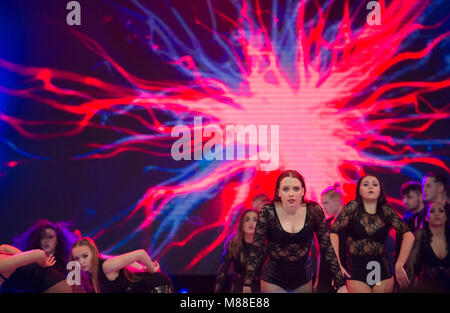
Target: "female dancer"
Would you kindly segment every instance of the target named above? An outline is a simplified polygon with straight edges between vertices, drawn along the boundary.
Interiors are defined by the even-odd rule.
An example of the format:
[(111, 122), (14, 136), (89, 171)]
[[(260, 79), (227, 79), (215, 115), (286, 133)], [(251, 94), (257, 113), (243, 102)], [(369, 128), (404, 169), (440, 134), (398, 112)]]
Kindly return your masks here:
[(61, 223), (55, 223), (45, 219), (43, 219), (38, 221), (28, 230), (23, 234), (13, 240), (15, 246), (22, 250), (43, 249), (48, 256), (54, 255), (55, 263), (52, 268), (64, 274), (64, 276), (67, 272), (66, 268), (70, 255), (70, 248), (76, 240), (76, 236), (72, 233)]
[[(319, 240), (321, 250), (330, 266), (338, 292), (345, 291), (345, 281), (333, 248), (331, 244), (324, 214), (322, 209), (318, 203), (305, 200), (306, 185), (303, 178), (297, 171), (289, 170), (281, 173), (276, 183), (274, 197), (271, 203), (264, 206), (260, 211), (255, 231), (253, 245), (248, 260), (243, 291), (250, 292), (254, 280), (260, 267), (261, 262), (265, 259), (261, 272), (261, 292), (312, 292), (312, 275), (309, 257), (313, 236), (315, 232)], [(268, 251), (267, 256), (263, 253), (266, 242), (268, 240)]]
[[(236, 293), (242, 292), (244, 281), (247, 259), (253, 239), (258, 215), (258, 211), (254, 209), (246, 209), (241, 215), (236, 232), (231, 239), (227, 242), (223, 256), (221, 265), (219, 267), (216, 281), (215, 290), (216, 293), (224, 292), (225, 279), (230, 265), (233, 263), (234, 271), (232, 278), (232, 283), (231, 292)], [(260, 284), (256, 276), (252, 287), (254, 290), (258, 290), (258, 284)]]
[(395, 276), (400, 286), (407, 286), (409, 282), (404, 266), (407, 260), (414, 242), (414, 236), (399, 216), (386, 202), (383, 187), (379, 179), (372, 175), (367, 175), (360, 178), (357, 184), (356, 199), (348, 203), (330, 229), (330, 235), (335, 251), (339, 251), (339, 234), (345, 233), (346, 239), (348, 273), (339, 262), (342, 270), (347, 277), (347, 288), (349, 292), (361, 292), (365, 293), (378, 292), (393, 292), (394, 280), (385, 250), (385, 241), (392, 226), (403, 238), (399, 256), (395, 265)]
[(66, 293), (70, 293), (72, 290), (65, 280), (65, 276), (57, 271), (50, 268), (55, 262), (53, 255), (48, 257), (43, 250), (34, 250), (23, 252), (16, 247), (4, 244), (0, 246), (0, 287), (5, 290), (17, 292), (27, 292)]
[(424, 223), (422, 228), (417, 230), (415, 236), (415, 243), (409, 259), (408, 260), (407, 267), (409, 276), (414, 283), (414, 289), (421, 292), (450, 292), (450, 230), (448, 217), (449, 213), (443, 204), (438, 202), (429, 203), (426, 219), (427, 223)]
[(143, 250), (137, 250), (124, 254), (107, 258), (101, 256), (95, 243), (92, 239), (85, 237), (75, 242), (71, 251), (71, 260), (79, 262), (83, 273), (82, 278), (82, 286), (85, 292), (106, 293), (168, 293), (173, 291), (173, 285), (170, 279), (166, 275), (159, 272), (159, 263), (156, 261), (152, 261), (148, 254)]

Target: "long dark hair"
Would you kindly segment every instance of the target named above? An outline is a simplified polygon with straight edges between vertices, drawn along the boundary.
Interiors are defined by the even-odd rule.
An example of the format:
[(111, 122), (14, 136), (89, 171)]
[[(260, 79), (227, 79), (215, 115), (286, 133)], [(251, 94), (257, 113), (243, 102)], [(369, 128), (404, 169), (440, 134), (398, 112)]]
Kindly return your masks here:
[[(422, 241), (423, 239), (426, 245), (430, 245), (431, 243), (432, 235), (427, 218), (430, 211), (431, 207), (434, 202), (429, 202), (425, 209), (425, 217), (419, 229), (417, 230), (415, 235), (417, 236), (417, 233), (422, 234)], [(445, 214), (447, 218), (447, 220), (445, 226), (445, 234), (447, 243), (450, 239), (450, 223), (449, 219), (450, 213), (449, 207), (450, 206), (437, 202), (443, 206)]]
[(447, 219), (446, 222), (445, 226), (448, 228), (450, 227), (450, 222), (449, 218), (450, 214), (449, 206), (448, 204), (444, 204), (440, 202), (436, 202), (429, 202), (425, 208), (425, 216), (423, 224), (424, 227), (429, 227), (427, 219), (430, 212), (431, 208), (433, 204), (438, 204), (442, 206)]
[(52, 229), (55, 231), (57, 242), (54, 256), (56, 260), (65, 266), (69, 260), (70, 256), (70, 248), (77, 238), (68, 228), (67, 224), (61, 222), (57, 223), (52, 222), (46, 219), (42, 219), (37, 221), (34, 225), (21, 235), (13, 239), (13, 245), (23, 251), (35, 249), (42, 249), (41, 244), (41, 239), (45, 233), (45, 229)]
[(357, 214), (360, 215), (364, 209), (364, 205), (363, 200), (360, 194), (360, 187), (363, 179), (367, 177), (375, 177), (377, 180), (379, 184), (380, 188), (380, 194), (377, 200), (376, 211), (376, 212), (382, 219), (386, 224), (386, 220), (382, 207), (387, 204), (387, 202), (383, 185), (380, 179), (375, 175), (371, 174), (367, 174), (361, 177), (360, 177), (357, 183), (356, 192), (356, 200), (358, 204), (358, 209)]
[(303, 188), (304, 188), (304, 193), (302, 197), (302, 202), (305, 202), (306, 187), (304, 178), (301, 174), (294, 170), (286, 170), (281, 173), (278, 178), (276, 183), (274, 195), (273, 199), (271, 203), (273, 204), (276, 202), (281, 202), (281, 199), (278, 194), (278, 191), (280, 187), (281, 180), (285, 178), (286, 177), (290, 177), (298, 179), (301, 183)]
[(258, 216), (259, 212), (257, 210), (253, 209), (247, 209), (242, 212), (242, 213), (239, 219), (238, 225), (237, 226), (235, 232), (230, 241), (229, 248), (231, 252), (235, 259), (237, 259), (239, 254), (242, 249), (243, 244), (244, 240), (244, 233), (243, 228), (245, 217), (249, 212), (254, 212)]

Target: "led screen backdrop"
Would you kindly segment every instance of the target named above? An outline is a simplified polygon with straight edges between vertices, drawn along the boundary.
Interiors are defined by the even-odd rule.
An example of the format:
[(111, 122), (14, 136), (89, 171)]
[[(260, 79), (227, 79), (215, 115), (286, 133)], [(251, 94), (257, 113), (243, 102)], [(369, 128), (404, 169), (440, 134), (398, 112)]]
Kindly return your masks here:
[(283, 169), (296, 169), (305, 176), (308, 198), (318, 201), (323, 188), (340, 183), (346, 202), (354, 196), (355, 181), (366, 171), (380, 175), (387, 191), (390, 203), (402, 213), (399, 191), (401, 183), (410, 180), (421, 180), (424, 173), (431, 170), (449, 174), (449, 50), (450, 38), (449, 4), (446, 0), (337, 1), (145, 0), (1, 1), (0, 36), (0, 239), (7, 244), (39, 218), (68, 222), (83, 235), (93, 237), (103, 253), (113, 254), (143, 248), (161, 262), (162, 269), (170, 274), (215, 274), (224, 242), (232, 231), (241, 209), (251, 206), (251, 198), (260, 192), (273, 197), (275, 178)]

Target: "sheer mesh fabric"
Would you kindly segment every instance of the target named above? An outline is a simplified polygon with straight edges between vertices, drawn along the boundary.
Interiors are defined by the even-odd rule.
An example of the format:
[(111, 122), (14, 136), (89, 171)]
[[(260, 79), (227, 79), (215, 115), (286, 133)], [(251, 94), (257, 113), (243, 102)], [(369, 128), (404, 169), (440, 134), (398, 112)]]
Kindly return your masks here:
[(410, 230), (394, 209), (387, 205), (383, 205), (381, 208), (384, 219), (378, 211), (376, 214), (369, 214), (364, 209), (359, 207), (359, 204), (355, 201), (350, 201), (343, 210), (331, 227), (329, 232), (339, 234), (345, 230), (347, 234), (346, 243), (349, 254), (355, 255), (370, 256), (383, 254), (385, 250), (385, 241), (390, 227), (392, 227), (401, 235)]
[(229, 243), (228, 241), (225, 246), (224, 253), (223, 252), (221, 263), (218, 269), (216, 280), (215, 291), (217, 293), (223, 292), (228, 270), (233, 260), (233, 256), (230, 250)]
[(311, 229), (316, 235), (319, 241), (320, 249), (330, 266), (337, 288), (345, 284), (334, 250), (331, 244), (327, 227), (325, 216), (321, 207), (316, 202), (307, 202), (307, 212), (304, 227), (297, 233), (291, 235), (299, 239), (294, 242), (276, 242), (270, 239), (268, 235), (271, 228), (275, 227), (285, 233), (276, 215), (274, 204), (266, 204), (261, 210), (259, 214), (254, 237), (253, 245), (249, 255), (244, 286), (250, 286), (254, 278), (260, 267), (265, 256), (263, 252), (267, 241), (267, 252), (270, 258), (281, 259), (287, 261), (297, 261), (308, 258), (312, 243), (311, 237), (307, 241), (299, 235), (303, 232), (307, 233), (307, 228)]
[(411, 281), (414, 281), (416, 277), (420, 275), (421, 269), (421, 261), (423, 253), (423, 248), (426, 243), (425, 234), (425, 229), (418, 229), (415, 234), (415, 240), (414, 245), (409, 256), (406, 266), (406, 271)]
[[(429, 279), (440, 279), (447, 282), (447, 285), (450, 281), (450, 229), (446, 228), (447, 248), (447, 255), (442, 259), (438, 259), (431, 247), (431, 234), (426, 229), (422, 228), (417, 230), (415, 234), (415, 240), (414, 245), (406, 265), (406, 271), (411, 281)], [(450, 285), (448, 285), (446, 289), (450, 289)]]
[[(231, 239), (225, 243), (224, 254), (223, 252), (221, 263), (218, 269), (217, 273), (215, 289), (216, 293), (226, 292), (225, 285), (229, 268), (233, 263), (233, 268), (234, 270), (232, 280), (231, 292), (242, 292), (242, 288), (244, 280), (246, 269), (248, 256), (252, 245), (244, 242), (243, 243), (236, 259), (231, 250)], [(258, 272), (253, 283), (254, 285), (258, 285), (259, 272)], [(266, 249), (264, 249), (264, 256), (266, 253)]]

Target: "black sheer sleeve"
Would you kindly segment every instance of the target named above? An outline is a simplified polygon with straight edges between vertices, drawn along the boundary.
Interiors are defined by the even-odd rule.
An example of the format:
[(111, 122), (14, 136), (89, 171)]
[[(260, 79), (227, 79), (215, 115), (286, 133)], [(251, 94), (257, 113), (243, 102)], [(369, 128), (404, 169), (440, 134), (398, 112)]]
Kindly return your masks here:
[(230, 250), (230, 243), (232, 239), (225, 243), (225, 246), (220, 265), (217, 272), (215, 288), (215, 293), (219, 293), (224, 292), (225, 283), (227, 275), (228, 270), (231, 264), (233, 259), (232, 254)]
[(383, 213), (387, 220), (388, 220), (399, 235), (403, 235), (405, 233), (410, 231), (409, 227), (406, 224), (400, 217), (398, 213), (391, 207), (387, 205), (385, 205), (381, 208), (383, 209)]
[(353, 200), (346, 204), (341, 212), (330, 228), (330, 233), (333, 233), (340, 234), (346, 230), (349, 223), (353, 218), (357, 209), (358, 205), (359, 204), (355, 201)]
[(259, 272), (262, 260), (264, 259), (266, 249), (265, 248), (266, 240), (269, 227), (268, 223), (269, 213), (269, 205), (265, 205), (260, 211), (255, 229), (254, 237), (253, 242), (248, 258), (245, 277), (244, 286), (251, 286), (253, 281), (257, 276)]
[(313, 218), (314, 230), (318, 239), (320, 247), (321, 252), (324, 256), (329, 265), (329, 267), (334, 278), (334, 285), (338, 288), (345, 285), (345, 280), (342, 273), (333, 247), (331, 243), (325, 216), (322, 209), (319, 204), (315, 203), (309, 206), (309, 211)]
[(406, 271), (412, 284), (414, 282), (416, 277), (418, 277), (421, 271), (421, 267), (422, 253), (423, 249), (422, 248), (425, 243), (425, 229), (418, 229), (415, 233), (415, 239), (413, 247), (407, 261), (406, 266)]

